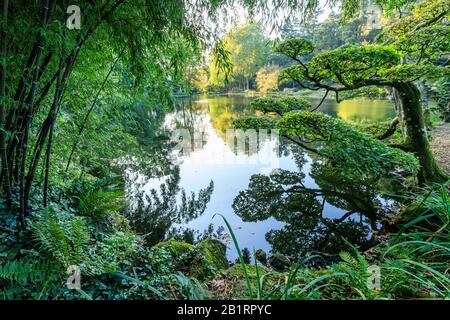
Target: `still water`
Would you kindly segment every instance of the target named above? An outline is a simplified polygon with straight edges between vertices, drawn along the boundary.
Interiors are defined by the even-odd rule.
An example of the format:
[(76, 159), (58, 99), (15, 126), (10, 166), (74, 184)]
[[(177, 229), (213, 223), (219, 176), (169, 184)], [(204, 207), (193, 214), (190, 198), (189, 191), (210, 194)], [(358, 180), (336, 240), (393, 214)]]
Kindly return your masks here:
[[(373, 232), (381, 227), (376, 218), (388, 211), (390, 201), (380, 196), (371, 181), (350, 181), (336, 172), (332, 172), (312, 155), (287, 141), (268, 135), (260, 140), (257, 151), (232, 146), (227, 138), (227, 129), (231, 128), (231, 121), (243, 115), (255, 114), (249, 106), (252, 98), (219, 96), (215, 97), (198, 96), (190, 101), (181, 101), (175, 110), (159, 115), (157, 129), (169, 136), (177, 129), (185, 129), (203, 134), (200, 143), (196, 143), (193, 151), (187, 152), (172, 148), (155, 147), (155, 152), (167, 161), (169, 170), (162, 170), (159, 174), (145, 175), (137, 171), (128, 173), (132, 180), (128, 187), (129, 194), (139, 193), (143, 198), (142, 203), (147, 209), (141, 210), (147, 217), (140, 220), (149, 227), (142, 230), (160, 230), (153, 240), (158, 241), (164, 238), (177, 237), (187, 230), (200, 234), (209, 228), (217, 229), (225, 226), (222, 218), (214, 214), (222, 214), (232, 226), (241, 248), (262, 249), (268, 252), (277, 252), (292, 256), (298, 256), (313, 252), (338, 253), (344, 245), (341, 236), (362, 247), (373, 244)], [(375, 122), (389, 119), (394, 116), (393, 106), (389, 100), (350, 100), (336, 104), (334, 100), (327, 100), (318, 111), (345, 120), (359, 122)], [(225, 230), (217, 236), (227, 243), (229, 260), (236, 260), (237, 254)]]

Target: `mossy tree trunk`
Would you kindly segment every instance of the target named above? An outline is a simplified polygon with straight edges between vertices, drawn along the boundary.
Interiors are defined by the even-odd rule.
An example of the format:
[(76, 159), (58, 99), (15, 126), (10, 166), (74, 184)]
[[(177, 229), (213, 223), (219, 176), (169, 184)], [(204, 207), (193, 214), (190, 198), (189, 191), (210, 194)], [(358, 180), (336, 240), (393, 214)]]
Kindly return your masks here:
[(428, 94), (426, 86), (424, 80), (418, 80), (417, 83), (417, 87), (420, 93), (421, 101), (424, 115), (424, 119), (427, 130), (431, 130), (432, 125), (431, 121), (431, 117), (430, 110)]
[(394, 88), (392, 88), (392, 94), (391, 92), (393, 102), (395, 107), (395, 111), (399, 120), (400, 126), (402, 132), (402, 136), (404, 137), (408, 136), (407, 129), (404, 119), (404, 114), (402, 104), (398, 90)]
[(398, 96), (400, 103), (403, 116), (400, 120), (404, 129), (404, 140), (406, 147), (418, 157), (421, 167), (418, 178), (420, 183), (437, 182), (447, 181), (448, 177), (442, 170), (437, 163), (431, 150), (427, 134), (420, 92), (416, 86), (410, 82), (397, 82), (394, 86), (398, 92)]

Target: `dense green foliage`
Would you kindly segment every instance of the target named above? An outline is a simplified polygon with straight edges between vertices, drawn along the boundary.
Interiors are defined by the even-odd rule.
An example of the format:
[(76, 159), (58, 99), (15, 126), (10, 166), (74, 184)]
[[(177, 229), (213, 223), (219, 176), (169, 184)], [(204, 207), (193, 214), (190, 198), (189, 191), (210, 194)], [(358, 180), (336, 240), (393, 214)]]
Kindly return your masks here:
[[(317, 23), (318, 0), (237, 1), (121, 0), (77, 2), (82, 11), (82, 29), (67, 29), (65, 23), (69, 1), (2, 1), (0, 12), (0, 299), (207, 299), (217, 297), (223, 284), (245, 284), (225, 298), (294, 299), (449, 297), (449, 183), (416, 190), (399, 208), (382, 208), (380, 186), (388, 178), (414, 189), (416, 176), (421, 184), (448, 178), (435, 163), (428, 142), (417, 82), (425, 81), (445, 118), (448, 114), (448, 61), (443, 61), (449, 49), (448, 30), (448, 0), (420, 1), (378, 1), (392, 17), (399, 8), (411, 10), (411, 15), (397, 20), (380, 34), (376, 44), (368, 44), (380, 30), (363, 34), (367, 16), (355, 14), (366, 5), (356, 0), (330, 1), (342, 8), (340, 16), (332, 14), (325, 22)], [(306, 174), (281, 169), (251, 177), (248, 188), (238, 194), (232, 207), (244, 221), (257, 221), (274, 217), (286, 224), (281, 228), (265, 235), (274, 250), (262, 263), (249, 266), (252, 254), (247, 248), (240, 249), (231, 225), (225, 222), (239, 256), (239, 264), (229, 265), (226, 245), (215, 239), (224, 230), (211, 226), (201, 235), (185, 226), (204, 213), (214, 191), (214, 181), (209, 182), (188, 194), (180, 184), (180, 164), (175, 155), (166, 116), (178, 95), (188, 95), (194, 90), (248, 90), (275, 91), (282, 88), (305, 89), (326, 94), (317, 107), (302, 97), (274, 95), (255, 99), (247, 117), (234, 119), (235, 128), (277, 130), (284, 139), (279, 153), (291, 154), (300, 168), (311, 159), (311, 174), (319, 188), (305, 186)], [(315, 112), (331, 91), (338, 100), (362, 94), (377, 96), (385, 85), (397, 90), (401, 108), (397, 117), (403, 131), (387, 123), (366, 126), (352, 124)], [(222, 40), (219, 22), (237, 2), (263, 21), (252, 21), (233, 27)], [(305, 23), (296, 31), (295, 19), (284, 25), (280, 41), (270, 41), (264, 29), (277, 28), (276, 13), (304, 17)], [(373, 262), (382, 268), (382, 289), (376, 292), (367, 287), (367, 266)], [(306, 255), (324, 248), (339, 258), (326, 260), (326, 271), (307, 263), (314, 259)], [(376, 218), (399, 220), (383, 226), (387, 239), (366, 238), (369, 230), (378, 231)], [(82, 287), (72, 290), (65, 284), (75, 265), (82, 274)], [(325, 201), (345, 211), (343, 218), (322, 217)], [(183, 104), (183, 119), (172, 118), (175, 128), (186, 128)], [(211, 57), (208, 67), (202, 62), (207, 54)], [(284, 83), (274, 83), (279, 74)]]
[(311, 104), (307, 99), (289, 96), (283, 97), (264, 97), (255, 99), (252, 103), (252, 107), (256, 110), (260, 111), (264, 113), (275, 113), (279, 115), (282, 115), (287, 112), (295, 110), (302, 110), (311, 108)]
[(402, 63), (401, 56), (399, 52), (391, 47), (382, 45), (373, 45), (357, 46), (353, 45), (343, 46), (333, 50), (319, 53), (306, 62), (302, 57), (315, 51), (311, 40), (299, 38), (288, 40), (278, 45), (277, 51), (284, 54), (298, 63), (283, 70), (280, 76), (280, 80), (293, 80), (305, 89), (314, 90), (326, 90), (322, 102), (331, 91), (339, 102), (339, 93), (351, 91), (370, 86), (389, 86), (398, 93), (396, 101), (399, 122), (403, 128), (404, 137), (404, 144), (403, 149), (413, 152), (418, 156), (421, 167), (419, 178), (420, 182), (431, 181), (444, 181), (449, 177), (438, 167), (430, 150), (428, 138), (425, 134), (425, 118), (423, 110), (420, 91), (414, 82), (420, 79), (436, 79), (448, 76), (448, 68), (430, 63)]
[(280, 133), (298, 139), (302, 142), (312, 143), (313, 142), (323, 142), (323, 146), (317, 147), (317, 153), (321, 156), (330, 161), (330, 165), (340, 168), (345, 172), (347, 176), (383, 176), (391, 174), (397, 171), (404, 171), (411, 174), (417, 172), (419, 165), (417, 159), (411, 154), (406, 153), (400, 150), (388, 147), (381, 142), (360, 133), (350, 125), (331, 117), (325, 115), (303, 111), (294, 111), (286, 114), (283, 118), (278, 121), (276, 126), (280, 131)]

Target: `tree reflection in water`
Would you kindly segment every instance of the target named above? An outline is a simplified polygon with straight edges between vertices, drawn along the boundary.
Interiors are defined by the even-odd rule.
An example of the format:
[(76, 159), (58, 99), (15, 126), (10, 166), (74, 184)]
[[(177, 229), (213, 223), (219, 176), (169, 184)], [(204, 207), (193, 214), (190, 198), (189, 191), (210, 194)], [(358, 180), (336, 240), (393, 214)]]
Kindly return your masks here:
[[(167, 115), (167, 110), (160, 109), (136, 108), (135, 112), (136, 130), (135, 135), (139, 137), (140, 148), (146, 152), (136, 153), (130, 153), (129, 159), (124, 159), (121, 163), (122, 169), (125, 173), (127, 191), (131, 204), (126, 213), (133, 228), (139, 233), (143, 235), (147, 244), (152, 245), (171, 237), (184, 236), (191, 230), (173, 229), (174, 224), (184, 224), (200, 216), (204, 211), (213, 191), (214, 186), (212, 181), (197, 193), (188, 194), (180, 186), (179, 162), (172, 151), (174, 144), (171, 140), (171, 131), (164, 126)], [(158, 181), (157, 185), (149, 189), (144, 188), (148, 181)], [(189, 127), (190, 122), (186, 121), (184, 125)]]
[[(381, 198), (377, 181), (364, 179), (355, 181), (288, 141), (280, 140), (278, 157), (292, 158), (297, 168), (288, 170), (278, 169), (267, 175), (257, 174), (252, 176), (247, 189), (241, 192), (235, 197), (232, 207), (237, 215), (245, 222), (268, 221), (272, 217), (285, 224), (281, 228), (270, 230), (264, 235), (271, 247), (271, 251), (295, 257), (299, 257), (317, 251), (331, 254), (335, 254), (348, 248), (343, 238), (363, 249), (370, 247), (376, 242), (373, 232), (386, 227), (381, 221), (388, 211), (390, 202)], [(146, 238), (147, 243), (151, 245), (172, 237), (191, 242), (197, 237), (201, 237), (201, 230), (188, 229), (183, 225), (201, 216), (210, 202), (214, 187), (212, 182), (204, 185), (200, 191), (188, 194), (180, 186), (180, 167), (184, 158), (172, 152), (173, 144), (170, 140), (173, 129), (185, 128), (191, 132), (195, 130), (207, 133), (204, 137), (208, 142), (214, 133), (224, 141), (226, 129), (230, 127), (230, 121), (243, 113), (251, 114), (255, 111), (245, 107), (245, 103), (236, 99), (209, 99), (207, 103), (181, 104), (172, 112), (154, 110), (137, 114), (141, 127), (142, 143), (149, 150), (145, 154), (135, 155), (128, 168), (128, 193), (133, 204), (128, 213), (133, 227)], [(221, 236), (210, 226), (202, 236)], [(251, 242), (244, 245), (251, 247)]]
[(285, 153), (290, 149), (299, 168), (298, 173), (281, 169), (274, 170), (271, 174), (267, 175), (258, 174), (251, 177), (248, 188), (240, 193), (233, 201), (233, 210), (245, 221), (262, 221), (272, 217), (279, 221), (284, 222), (285, 226), (281, 229), (269, 231), (266, 235), (266, 239), (272, 247), (272, 252), (280, 253), (294, 257), (300, 257), (316, 252), (331, 254), (336, 254), (343, 250), (348, 249), (347, 241), (364, 249), (371, 247), (376, 243), (373, 233), (379, 229), (381, 219), (386, 215), (390, 206), (387, 201), (381, 198), (377, 188), (377, 181), (361, 180), (356, 181), (344, 176), (335, 169), (318, 160), (313, 160), (309, 176), (314, 180), (317, 187), (306, 183), (307, 177), (303, 167), (306, 163), (306, 154), (296, 146), (290, 145), (285, 143), (281, 151)]
[(180, 230), (172, 228), (174, 224), (185, 224), (201, 215), (205, 210), (215, 186), (212, 181), (206, 188), (202, 189), (196, 195), (194, 192), (187, 194), (183, 188), (179, 188), (180, 176), (177, 170), (163, 181), (158, 188), (154, 188), (148, 191), (140, 190), (134, 194), (134, 207), (128, 214), (135, 230), (145, 236), (145, 240), (147, 244), (152, 245), (167, 239), (169, 236), (174, 237), (181, 236), (189, 231), (181, 229)]

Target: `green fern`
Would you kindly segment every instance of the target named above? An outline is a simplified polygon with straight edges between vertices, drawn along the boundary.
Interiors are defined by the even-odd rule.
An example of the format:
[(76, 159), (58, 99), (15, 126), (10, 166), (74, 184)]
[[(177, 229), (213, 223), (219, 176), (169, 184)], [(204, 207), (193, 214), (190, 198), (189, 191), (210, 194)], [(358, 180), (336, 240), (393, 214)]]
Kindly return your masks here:
[(108, 177), (98, 180), (84, 191), (80, 196), (80, 199), (78, 207), (79, 214), (83, 216), (87, 216), (97, 220), (101, 220), (118, 211), (126, 207), (127, 203), (122, 185), (120, 181), (118, 183), (116, 177)]
[(87, 228), (84, 220), (80, 217), (76, 217), (69, 213), (65, 212), (61, 212), (57, 213), (53, 207), (49, 207), (44, 211), (42, 211), (40, 216), (32, 223), (31, 227), (34, 239), (43, 251), (48, 254), (64, 267), (74, 264), (79, 264), (83, 259), (87, 252), (86, 247), (90, 239), (90, 234)]
[(332, 266), (333, 270), (339, 273), (343, 273), (347, 276), (342, 277), (342, 281), (350, 288), (357, 292), (362, 298), (366, 298), (370, 291), (367, 285), (367, 282), (369, 275), (368, 271), (369, 265), (365, 258), (354, 246), (350, 245), (352, 253), (346, 252), (340, 253), (341, 262)]
[(0, 266), (0, 278), (12, 282), (16, 282), (21, 285), (32, 283), (43, 283), (49, 276), (52, 272), (53, 268), (52, 264), (48, 261), (37, 260), (35, 259), (23, 258), (18, 260), (8, 261)]

